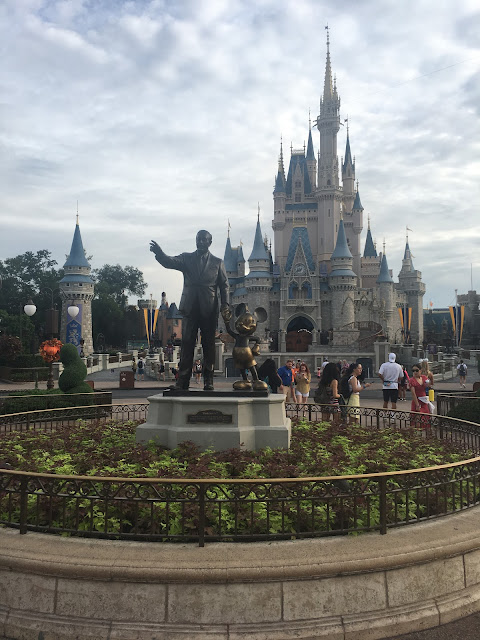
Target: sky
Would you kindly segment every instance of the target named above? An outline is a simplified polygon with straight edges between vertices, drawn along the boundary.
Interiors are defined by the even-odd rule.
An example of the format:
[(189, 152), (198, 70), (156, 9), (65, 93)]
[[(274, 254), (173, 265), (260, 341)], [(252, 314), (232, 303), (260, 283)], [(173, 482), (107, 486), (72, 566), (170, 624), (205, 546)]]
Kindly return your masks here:
[[(131, 265), (141, 269), (148, 286), (145, 296), (158, 300), (165, 290), (169, 301), (179, 303), (182, 275), (158, 266), (148, 246), (154, 238), (170, 256), (195, 249), (195, 232), (204, 227), (213, 234), (212, 254), (223, 257), (229, 219), (232, 245), (242, 242), (246, 259), (251, 253), (259, 204), (262, 232), (272, 238), (273, 190), (282, 136), (287, 164), (290, 146), (301, 148), (308, 137), (309, 109), (315, 121), (323, 88), (326, 52), (326, 24), (329, 28), (332, 69), (337, 78), (342, 120), (348, 116), (350, 137), (365, 219), (362, 247), (370, 214), (372, 234), (380, 250), (385, 239), (388, 262), (396, 281), (404, 251), (406, 225), (415, 268), (421, 270), (427, 289), (423, 306), (445, 307), (454, 302), (455, 291), (480, 290), (479, 226), (480, 172), (480, 6), (477, 0), (340, 0), (0, 0), (0, 261), (31, 250), (49, 249), (61, 267), (70, 249), (78, 210), (83, 243), (94, 269), (107, 264)], [(338, 139), (339, 156), (344, 154), (346, 131), (342, 126)], [(314, 147), (318, 151), (318, 131), (313, 130)]]

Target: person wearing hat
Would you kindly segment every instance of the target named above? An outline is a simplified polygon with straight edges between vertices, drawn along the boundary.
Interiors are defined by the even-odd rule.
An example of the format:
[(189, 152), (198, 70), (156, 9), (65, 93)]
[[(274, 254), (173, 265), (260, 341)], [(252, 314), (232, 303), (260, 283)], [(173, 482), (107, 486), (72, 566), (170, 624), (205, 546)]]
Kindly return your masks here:
[(389, 353), (388, 358), (388, 362), (384, 362), (380, 367), (378, 374), (383, 383), (383, 408), (387, 410), (389, 401), (391, 404), (391, 409), (395, 410), (398, 397), (398, 389), (399, 383), (404, 374), (402, 368), (396, 361), (396, 355), (393, 353)]

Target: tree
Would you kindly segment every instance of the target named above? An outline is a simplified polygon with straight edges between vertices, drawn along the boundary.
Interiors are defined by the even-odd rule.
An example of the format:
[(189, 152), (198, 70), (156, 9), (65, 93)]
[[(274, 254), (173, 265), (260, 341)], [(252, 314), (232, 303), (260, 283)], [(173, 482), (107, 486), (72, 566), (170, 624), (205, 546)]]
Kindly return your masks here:
[(33, 299), (39, 311), (45, 310), (51, 306), (51, 295), (48, 289), (54, 290), (58, 288), (58, 283), (63, 275), (63, 271), (56, 268), (57, 263), (51, 256), (50, 250), (40, 250), (36, 252), (29, 251), (15, 257), (0, 261), (0, 274), (2, 281), (2, 286), (0, 290), (0, 308), (5, 310), (10, 314), (18, 314), (23, 307), (27, 303), (29, 298)]
[(123, 268), (118, 264), (114, 265), (107, 264), (102, 267), (93, 271), (92, 276), (95, 281), (95, 287), (96, 299), (106, 295), (110, 296), (121, 308), (125, 308), (128, 297), (126, 294), (131, 295), (142, 296), (145, 292), (147, 285), (144, 281), (142, 272), (138, 269), (132, 266), (127, 266)]

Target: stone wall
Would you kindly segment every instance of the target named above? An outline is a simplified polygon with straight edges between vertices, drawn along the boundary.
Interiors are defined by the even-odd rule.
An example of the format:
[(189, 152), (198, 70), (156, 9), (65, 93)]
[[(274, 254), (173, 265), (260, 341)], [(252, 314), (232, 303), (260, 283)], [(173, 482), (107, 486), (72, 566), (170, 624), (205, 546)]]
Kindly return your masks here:
[(86, 540), (29, 533), (22, 536), (16, 530), (0, 529), (0, 634), (10, 639), (38, 640), (41, 631), (45, 640), (87, 639), (130, 640), (300, 640), (374, 640), (439, 625), (480, 610), (480, 508), (430, 522), (391, 530), (387, 535), (369, 534), (363, 536), (246, 544), (210, 543), (204, 549), (192, 545)]

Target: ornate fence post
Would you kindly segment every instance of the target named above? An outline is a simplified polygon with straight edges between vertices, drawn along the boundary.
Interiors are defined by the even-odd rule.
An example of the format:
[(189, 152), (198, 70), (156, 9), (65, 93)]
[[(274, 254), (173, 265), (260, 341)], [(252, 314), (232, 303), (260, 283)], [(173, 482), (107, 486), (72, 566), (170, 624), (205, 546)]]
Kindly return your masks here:
[(385, 476), (379, 477), (379, 497), (380, 505), (379, 503), (380, 513), (380, 534), (387, 534), (387, 503), (386, 499), (387, 487), (387, 480)]
[(27, 490), (28, 480), (28, 476), (22, 476), (20, 482), (20, 525), (19, 534), (27, 534), (27, 518), (28, 496)]

